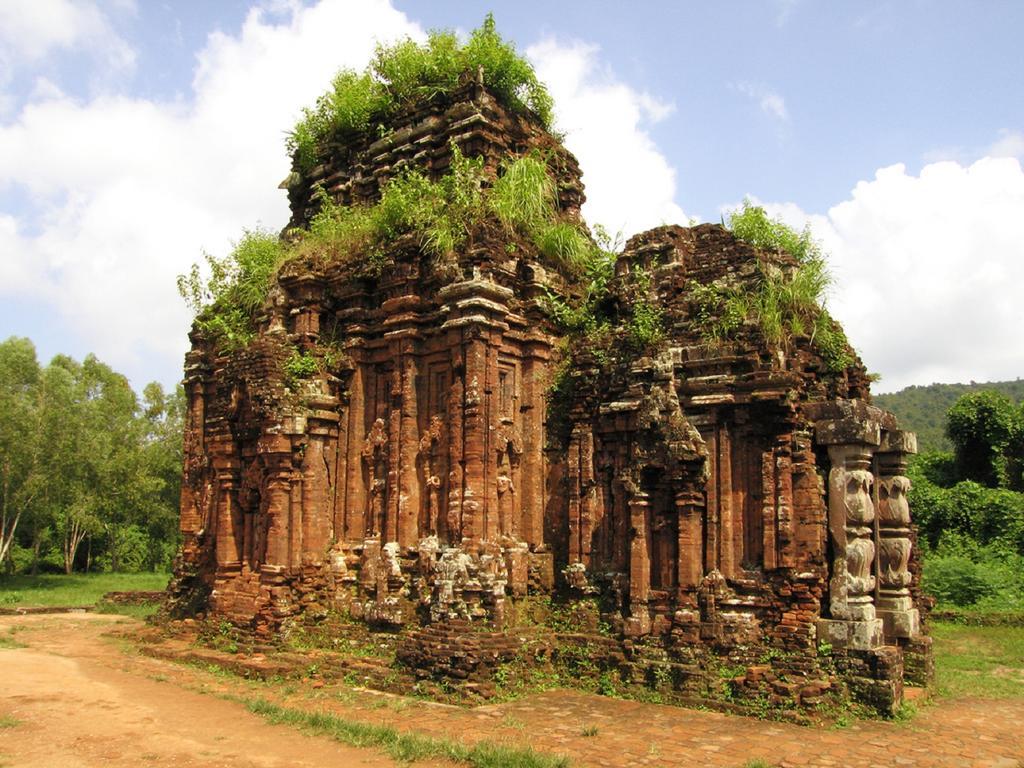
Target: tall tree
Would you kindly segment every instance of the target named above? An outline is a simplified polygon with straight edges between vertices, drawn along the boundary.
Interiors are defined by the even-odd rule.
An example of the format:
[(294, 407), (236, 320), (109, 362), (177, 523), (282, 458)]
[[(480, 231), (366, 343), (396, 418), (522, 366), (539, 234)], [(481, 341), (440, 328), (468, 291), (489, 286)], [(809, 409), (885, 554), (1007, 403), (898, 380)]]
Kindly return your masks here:
[(953, 445), (957, 468), (962, 478), (975, 481), (991, 487), (1008, 486), (1011, 482), (1013, 465), (1018, 456), (1024, 425), (1021, 412), (1008, 397), (995, 391), (983, 390), (962, 395), (947, 412), (947, 433)]
[(29, 339), (12, 337), (0, 344), (0, 563), (8, 562), (19, 524), (41, 488), (35, 459), (33, 427), (37, 419), (36, 393), (39, 385), (40, 371), (34, 346)]

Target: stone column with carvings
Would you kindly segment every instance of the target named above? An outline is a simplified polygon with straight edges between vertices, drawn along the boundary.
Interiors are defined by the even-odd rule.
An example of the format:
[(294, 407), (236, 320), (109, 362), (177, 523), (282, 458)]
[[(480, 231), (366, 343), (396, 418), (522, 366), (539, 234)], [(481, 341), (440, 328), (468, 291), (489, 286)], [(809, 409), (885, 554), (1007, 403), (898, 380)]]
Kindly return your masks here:
[(648, 606), (650, 583), (650, 559), (648, 551), (648, 528), (650, 500), (649, 495), (638, 487), (630, 478), (624, 482), (629, 499), (628, 503), (630, 524), (630, 560), (629, 585), (630, 617), (626, 620), (624, 628), (625, 634), (629, 636), (637, 636), (649, 633), (651, 624)]
[(878, 507), (877, 511), (878, 581), (878, 615), (883, 620), (886, 638), (911, 638), (920, 634), (920, 617), (910, 594), (911, 575), (908, 570), (912, 544), (911, 537), (911, 520), (907, 494), (910, 489), (910, 480), (905, 476), (907, 456), (917, 452), (916, 437), (913, 433), (896, 430), (883, 433), (880, 447), (875, 455)]
[(817, 426), (817, 442), (827, 446), (831, 466), (828, 477), (828, 527), (832, 554), (829, 587), (829, 605), (831, 618), (819, 622), (819, 637), (835, 647), (844, 647), (856, 650), (871, 650), (883, 643), (882, 620), (877, 617), (874, 600), (876, 547), (874, 539), (875, 517), (873, 494), (872, 452), (880, 443), (880, 428), (876, 421), (851, 415), (847, 418), (819, 422)]
[(705, 506), (703, 494), (695, 489), (681, 489), (676, 492), (674, 502), (679, 522), (678, 527), (678, 586), (683, 589), (695, 588), (699, 585), (704, 574), (704, 568), (702, 547), (703, 535), (702, 517)]

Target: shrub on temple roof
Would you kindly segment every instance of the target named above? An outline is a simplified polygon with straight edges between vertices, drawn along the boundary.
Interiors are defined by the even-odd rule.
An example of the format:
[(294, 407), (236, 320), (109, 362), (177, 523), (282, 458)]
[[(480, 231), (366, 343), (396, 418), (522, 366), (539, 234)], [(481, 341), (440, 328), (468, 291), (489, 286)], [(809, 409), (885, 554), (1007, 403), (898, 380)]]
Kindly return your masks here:
[[(808, 335), (832, 372), (839, 372), (853, 363), (845, 333), (824, 308), (825, 294), (831, 282), (824, 253), (808, 228), (798, 232), (778, 219), (771, 219), (763, 208), (745, 199), (742, 206), (728, 215), (727, 226), (737, 238), (764, 250), (787, 253), (797, 261), (797, 268), (789, 273), (761, 264), (761, 279), (756, 293), (740, 295), (734, 291), (721, 297), (722, 306), (731, 310), (716, 316), (735, 319), (737, 312), (754, 315), (767, 341), (778, 344), (786, 343), (791, 336)], [(720, 341), (722, 329), (715, 327), (705, 333), (709, 340)], [(740, 324), (735, 322), (729, 331)]]
[(284, 248), (276, 234), (258, 228), (246, 231), (227, 257), (220, 259), (204, 253), (210, 274), (205, 281), (201, 276), (199, 266), (194, 264), (188, 274), (178, 276), (177, 284), (179, 292), (195, 315), (197, 328), (216, 338), (224, 346), (229, 348), (245, 345), (255, 333), (254, 316), (265, 300), (273, 277), (284, 258)]
[(467, 158), (454, 146), (450, 172), (436, 181), (431, 181), (420, 170), (408, 169), (383, 186), (380, 200), (372, 205), (345, 206), (336, 203), (325, 193), (320, 195), (321, 208), (311, 221), (309, 230), (295, 230), (291, 256), (327, 265), (347, 262), (362, 258), (369, 264), (379, 266), (385, 261), (383, 246), (402, 235), (412, 234), (426, 252), (435, 256), (442, 256), (458, 248), (465, 240), (471, 227), (481, 219), (483, 207), (482, 187), (483, 177), (482, 161), (477, 158)]
[(334, 202), (327, 194), (321, 194), (321, 209), (312, 220), (309, 230), (296, 230), (292, 254), (327, 265), (363, 259), (370, 265), (383, 265), (385, 246), (401, 235), (411, 235), (429, 256), (444, 257), (458, 250), (487, 217), (495, 217), (507, 230), (528, 239), (548, 261), (575, 275), (583, 275), (599, 250), (575, 219), (562, 218), (558, 210), (555, 184), (544, 161), (532, 154), (503, 163), (500, 174), (492, 180), (486, 177), (481, 158), (467, 158), (453, 145), (450, 173), (433, 182), (417, 169), (408, 169), (383, 186), (380, 200), (372, 205), (343, 206)]
[(339, 205), (324, 191), (319, 196), (320, 208), (307, 229), (292, 230), (285, 241), (262, 230), (247, 231), (230, 255), (222, 260), (206, 255), (210, 276), (204, 282), (198, 264), (178, 279), (179, 291), (196, 315), (198, 327), (215, 338), (224, 349), (245, 345), (255, 333), (255, 316), (266, 297), (272, 277), (283, 263), (293, 261), (321, 266), (353, 265), (365, 276), (376, 276), (394, 257), (393, 244), (400, 237), (411, 238), (426, 254), (438, 258), (454, 255), (488, 217), (501, 223), (507, 230), (532, 243), (547, 261), (574, 276), (585, 278), (592, 290), (597, 280), (603, 288), (610, 270), (609, 256), (592, 241), (577, 220), (563, 217), (558, 210), (555, 184), (544, 161), (532, 154), (504, 163), (497, 178), (487, 178), (481, 158), (468, 158), (453, 144), (450, 171), (434, 182), (418, 169), (408, 168), (382, 186), (380, 199), (372, 205)]
[(288, 148), (300, 169), (307, 170), (317, 163), (323, 143), (334, 137), (353, 137), (375, 130), (385, 130), (386, 121), (398, 110), (422, 99), (453, 92), (466, 72), (473, 76), (482, 69), (483, 82), (507, 107), (517, 112), (533, 114), (549, 129), (553, 118), (553, 102), (545, 87), (537, 78), (532, 66), (515, 52), (515, 47), (497, 33), (492, 15), (488, 14), (481, 27), (473, 31), (465, 45), (451, 31), (433, 31), (422, 44), (409, 39), (390, 45), (379, 45), (369, 67), (361, 74), (344, 68), (335, 77), (329, 90), (319, 98), (312, 109), (307, 108), (288, 138)]

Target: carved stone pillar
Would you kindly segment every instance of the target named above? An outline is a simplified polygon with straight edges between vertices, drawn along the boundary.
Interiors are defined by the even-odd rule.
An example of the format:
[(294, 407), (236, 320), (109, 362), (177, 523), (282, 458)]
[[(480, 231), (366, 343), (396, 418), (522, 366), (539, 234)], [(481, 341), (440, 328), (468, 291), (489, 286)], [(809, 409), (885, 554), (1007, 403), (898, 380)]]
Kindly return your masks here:
[(221, 470), (217, 476), (217, 517), (216, 550), (218, 569), (232, 571), (241, 567), (240, 547), (242, 535), (242, 524), (240, 511), (237, 507), (236, 494), (238, 487), (235, 470)]
[(576, 424), (573, 429), (568, 450), (567, 465), (568, 557), (569, 564), (581, 563), (583, 557), (582, 552), (581, 531), (582, 527), (581, 514), (581, 480), (580, 473), (582, 444), (586, 428), (583, 424)]
[(399, 462), (397, 498), (395, 503), (397, 511), (397, 540), (401, 548), (413, 547), (419, 539), (418, 515), (420, 500), (420, 488), (417, 475), (416, 459), (418, 448), (418, 412), (417, 389), (418, 369), (411, 342), (404, 342), (403, 355), (400, 371), (400, 407), (398, 456)]
[(874, 477), (871, 468), (872, 452), (879, 442), (880, 432), (877, 422), (852, 418), (818, 424), (818, 442), (827, 444), (831, 467), (828, 479), (828, 525), (832, 554), (829, 588), (829, 606), (832, 619), (820, 622), (819, 629), (833, 646), (862, 650), (868, 650), (883, 644), (882, 620), (877, 618), (874, 601), (876, 548), (874, 539), (875, 511), (873, 500)]
[(423, 536), (436, 536), (441, 534), (442, 523), (440, 506), (442, 497), (442, 445), (444, 437), (444, 422), (440, 416), (435, 415), (431, 417), (427, 431), (422, 434), (419, 441), (419, 454), (424, 481), (425, 492), (422, 504), (424, 508), (422, 518)]
[(878, 615), (883, 619), (886, 638), (910, 638), (920, 634), (920, 619), (910, 594), (911, 575), (908, 570), (911, 548), (911, 520), (907, 494), (910, 489), (910, 480), (905, 476), (907, 455), (916, 452), (916, 437), (910, 432), (892, 431), (885, 434), (875, 458), (878, 506), (877, 526), (878, 564)]
[(648, 603), (650, 584), (650, 561), (647, 541), (650, 500), (648, 494), (635, 487), (629, 488), (630, 483), (626, 481), (627, 489), (632, 491), (628, 503), (630, 518), (630, 584), (629, 588), (630, 616), (625, 623), (625, 634), (635, 636), (650, 633), (650, 618), (648, 610)]
[(683, 589), (696, 587), (700, 584), (703, 574), (702, 540), (703, 542), (702, 515), (704, 508), (703, 494), (695, 490), (681, 490), (676, 493), (675, 504), (678, 521), (678, 586)]
[(484, 399), (487, 351), (486, 343), (478, 337), (474, 337), (466, 344), (465, 363), (465, 378), (466, 384), (463, 417), (464, 442), (463, 446), (464, 478), (462, 513), (462, 536), (464, 540), (479, 541), (485, 537), (484, 521), (485, 487), (485, 459), (488, 427)]

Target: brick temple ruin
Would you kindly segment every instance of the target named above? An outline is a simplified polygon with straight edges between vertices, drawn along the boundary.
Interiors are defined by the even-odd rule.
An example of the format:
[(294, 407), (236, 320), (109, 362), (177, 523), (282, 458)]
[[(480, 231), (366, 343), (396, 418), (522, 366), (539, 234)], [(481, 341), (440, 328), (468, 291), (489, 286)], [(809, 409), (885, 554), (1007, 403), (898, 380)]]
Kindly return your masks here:
[[(792, 270), (790, 256), (757, 250), (718, 225), (661, 226), (631, 238), (617, 260), (608, 312), (625, 318), (638, 296), (661, 307), (664, 339), (606, 369), (581, 344), (570, 359), (544, 301), (550, 295), (573, 296), (574, 280), (525, 244), (510, 248), (498, 226), (481, 233), (448, 265), (434, 264), (414, 243), (399, 241), (379, 277), (354, 274), (351, 268), (287, 265), (260, 313), (256, 340), (228, 354), (195, 329), (184, 375), (188, 404), (181, 516), (183, 547), (172, 588), (177, 604), (271, 638), (291, 620), (335, 610), (405, 637), (401, 658), (423, 675), (467, 677), (454, 659), (487, 646), (472, 674), (486, 675), (490, 659), (516, 650), (516, 604), (537, 595), (596, 603), (605, 632), (595, 634), (589, 652), (626, 684), (662, 686), (686, 700), (701, 699), (728, 662), (734, 701), (769, 693), (809, 706), (839, 687), (887, 712), (901, 701), (904, 682), (923, 685), (931, 671), (930, 639), (922, 633), (919, 582), (904, 466), (917, 441), (871, 401), (868, 376), (859, 360), (833, 371), (807, 335), (771, 345), (750, 321), (717, 345), (706, 342), (694, 306), (694, 285), (753, 286), (765, 269)], [(453, 145), (495, 171), (503, 160), (539, 148), (556, 176), (561, 215), (578, 218), (584, 192), (576, 160), (533, 119), (508, 112), (480, 83), (404, 112), (385, 137), (332, 146), (327, 159), (309, 173), (294, 172), (287, 183), (294, 227), (306, 226), (317, 209), (318, 187), (346, 206), (374, 201), (385, 181), (409, 163), (438, 178), (449, 165)], [(289, 380), (284, 364), (295, 349), (314, 352), (330, 342), (345, 353), (307, 380)], [(565, 386), (557, 404), (551, 390), (560, 365)]]

